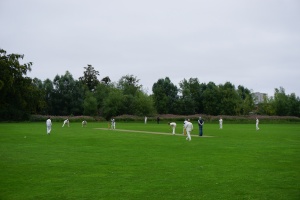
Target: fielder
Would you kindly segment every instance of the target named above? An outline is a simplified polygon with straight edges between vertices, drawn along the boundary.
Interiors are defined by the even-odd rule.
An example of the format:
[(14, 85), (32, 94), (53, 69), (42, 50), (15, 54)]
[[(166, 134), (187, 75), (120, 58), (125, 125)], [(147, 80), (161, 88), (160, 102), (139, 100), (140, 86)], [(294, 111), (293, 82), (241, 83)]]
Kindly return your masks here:
[(50, 117), (46, 120), (47, 134), (50, 135), (52, 124)]
[(259, 119), (257, 117), (256, 119), (256, 130), (259, 130), (259, 126), (258, 128), (259, 123)]
[(221, 117), (219, 120), (219, 125), (221, 130), (222, 128), (223, 121)]
[(82, 122), (82, 127), (86, 127), (87, 123), (87, 121), (85, 120), (83, 121)]
[(169, 124), (172, 128), (172, 134), (175, 135), (176, 123), (174, 122), (170, 122)]
[(67, 119), (65, 120), (64, 121), (62, 126), (63, 128), (65, 124), (67, 124), (69, 128), (69, 120)]
[(115, 119), (111, 119), (111, 129), (115, 129), (116, 125)]

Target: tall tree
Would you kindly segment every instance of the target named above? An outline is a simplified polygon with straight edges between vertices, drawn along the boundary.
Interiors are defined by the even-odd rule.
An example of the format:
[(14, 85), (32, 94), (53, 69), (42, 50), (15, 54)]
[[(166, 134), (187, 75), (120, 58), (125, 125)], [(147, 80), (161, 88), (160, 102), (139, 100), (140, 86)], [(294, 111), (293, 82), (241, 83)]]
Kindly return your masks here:
[(181, 95), (181, 102), (183, 105), (185, 111), (181, 114), (188, 114), (203, 113), (203, 90), (204, 92), (206, 86), (203, 82), (201, 85), (198, 79), (199, 78), (191, 78), (188, 80), (185, 79), (179, 83)]
[(32, 83), (33, 87), (31, 87), (32, 93), (32, 94), (36, 96), (31, 96), (31, 99), (33, 100), (30, 101), (32, 105), (33, 108), (31, 113), (38, 114), (43, 113), (43, 112), (47, 106), (47, 104), (44, 98), (45, 94), (45, 92), (43, 89), (43, 83), (40, 79), (36, 78), (34, 78), (33, 80), (32, 78)]
[(194, 97), (192, 91), (191, 84), (185, 79), (179, 83), (179, 87), (180, 87), (179, 91), (181, 92), (181, 97), (179, 101), (180, 101), (179, 106), (178, 106), (180, 109), (180, 114), (186, 114), (184, 115), (191, 114), (195, 114), (196, 100), (195, 102)]
[(88, 91), (87, 91), (85, 96), (84, 103), (84, 113), (82, 114), (86, 115), (95, 116), (97, 115), (97, 101), (95, 97), (94, 97), (92, 92)]
[(262, 102), (258, 104), (256, 110), (257, 108), (256, 113), (260, 115), (275, 115), (274, 100), (274, 98), (272, 97), (264, 96), (263, 102)]
[(214, 115), (219, 115), (221, 110), (220, 106), (221, 104), (220, 100), (221, 100), (219, 88), (216, 86), (214, 82), (209, 82), (206, 87), (205, 91), (203, 93), (203, 98), (204, 112), (205, 114)]
[(135, 113), (133, 114), (140, 116), (144, 116), (153, 115), (155, 112), (154, 103), (152, 97), (147, 95), (147, 94), (142, 91), (138, 91), (136, 95), (135, 102), (134, 101), (135, 109)]
[(108, 97), (109, 93), (114, 89), (114, 85), (112, 84), (102, 82), (98, 84), (94, 93), (95, 97), (97, 101), (97, 107), (98, 113), (99, 115), (103, 115), (104, 104), (104, 100)]
[(232, 83), (228, 82), (227, 81), (224, 85), (220, 84), (219, 86), (219, 90), (220, 94), (219, 93), (220, 101), (220, 114), (225, 115), (234, 115), (238, 113), (238, 101), (239, 99), (238, 94), (235, 89), (235, 87)]
[(239, 112), (236, 114), (248, 115), (252, 110), (253, 112), (254, 107), (254, 103), (253, 99), (251, 95), (251, 91), (243, 86), (239, 85), (237, 91), (239, 97), (238, 104)]
[[(72, 115), (79, 114), (73, 112), (79, 112), (73, 109), (75, 108), (76, 109), (75, 105), (80, 105), (82, 108), (83, 99), (82, 94), (79, 93), (81, 88), (79, 83), (78, 85), (69, 71), (66, 71), (65, 75), (60, 76), (58, 75), (57, 74), (53, 81), (54, 89), (54, 91), (52, 101), (53, 111), (55, 115), (69, 115), (74, 114)], [(81, 111), (80, 113), (82, 113), (82, 109)]]
[(125, 75), (127, 76), (122, 76), (118, 82), (117, 87), (122, 90), (124, 95), (130, 95), (135, 96), (137, 91), (138, 91), (141, 89), (142, 85), (139, 84), (139, 79), (136, 78), (138, 77), (131, 75)]
[(107, 76), (103, 78), (102, 77), (101, 83), (103, 83), (107, 85), (111, 83), (111, 81), (109, 77)]
[(54, 93), (54, 89), (53, 82), (49, 79), (47, 79), (43, 81), (43, 89), (42, 89), (44, 92), (44, 99), (46, 103), (46, 106), (43, 111), (42, 114), (47, 114), (47, 115), (55, 113), (54, 112), (54, 107), (53, 109), (54, 101), (53, 103)]
[(283, 116), (287, 115), (288, 113), (288, 98), (283, 87), (278, 88), (280, 89), (276, 88), (275, 87), (274, 100), (274, 106), (276, 114), (276, 115)]
[(299, 97), (296, 97), (295, 93), (291, 93), (293, 94), (288, 95), (288, 106), (289, 104), (288, 108), (289, 112), (288, 110), (288, 115), (292, 116), (296, 116), (300, 117), (300, 101)]
[(24, 58), (24, 55), (14, 54), (9, 54), (7, 55), (5, 50), (0, 49), (0, 91), (0, 120), (21, 120), (29, 117), (30, 113), (35, 113), (41, 108), (37, 108), (42, 105), (39, 97), (41, 96), (39, 92), (40, 92), (37, 86), (32, 79), (26, 76), (27, 72), (31, 70), (31, 62), (24, 64), (20, 64), (19, 60)]
[(84, 76), (79, 78), (79, 80), (83, 82), (87, 87), (89, 91), (94, 91), (94, 90), (98, 84), (99, 82), (98, 78), (96, 77), (100, 75), (98, 70), (97, 72), (92, 65), (88, 65), (87, 67), (84, 67), (85, 71), (84, 72)]
[(104, 100), (103, 104), (103, 108), (102, 113), (106, 120), (109, 120), (111, 117), (116, 116), (123, 114), (125, 114), (121, 111), (124, 110), (123, 96), (122, 91), (118, 90), (120, 89), (113, 88)]
[(178, 93), (178, 89), (171, 81), (169, 77), (164, 78), (166, 79), (160, 79), (155, 83), (154, 83), (152, 88), (154, 104), (156, 109), (159, 114), (177, 113), (176, 108), (177, 103), (178, 105), (178, 98), (179, 100)]

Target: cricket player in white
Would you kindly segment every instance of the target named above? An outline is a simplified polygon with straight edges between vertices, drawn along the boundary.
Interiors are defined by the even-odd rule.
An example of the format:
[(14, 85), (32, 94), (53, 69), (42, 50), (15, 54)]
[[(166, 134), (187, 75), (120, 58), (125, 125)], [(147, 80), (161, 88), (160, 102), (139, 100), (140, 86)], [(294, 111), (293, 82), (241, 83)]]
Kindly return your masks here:
[(172, 134), (175, 135), (176, 123), (174, 122), (170, 122), (169, 124), (172, 128)]
[(111, 122), (111, 129), (115, 129), (116, 126), (114, 125), (116, 125), (115, 120), (116, 119), (112, 119)]
[(258, 118), (256, 118), (256, 119), (256, 130), (259, 130), (259, 126), (258, 128), (259, 122)]
[(82, 127), (86, 127), (87, 123), (87, 121), (85, 120), (83, 121), (82, 122)]
[(64, 121), (62, 126), (63, 128), (65, 124), (68, 124), (68, 128), (69, 126), (69, 120), (67, 119), (65, 120)]
[(193, 125), (190, 121), (189, 118), (188, 120), (185, 124), (184, 126), (186, 130), (187, 134), (187, 136), (186, 140), (192, 141), (191, 140), (191, 135), (190, 134), (193, 129)]
[(221, 117), (219, 120), (220, 129), (222, 129), (222, 127), (223, 121)]
[(50, 117), (46, 120), (47, 134), (49, 135), (51, 131), (52, 123)]
[(144, 123), (147, 124), (147, 116), (145, 116)]

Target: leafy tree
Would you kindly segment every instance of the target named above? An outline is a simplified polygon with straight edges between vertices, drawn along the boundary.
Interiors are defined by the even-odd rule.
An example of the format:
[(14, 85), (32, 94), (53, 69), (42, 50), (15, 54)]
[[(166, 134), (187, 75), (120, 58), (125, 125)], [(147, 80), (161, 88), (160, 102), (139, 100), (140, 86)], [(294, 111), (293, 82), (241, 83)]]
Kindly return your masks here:
[(96, 116), (97, 114), (97, 100), (90, 91), (87, 91), (85, 97), (84, 104), (83, 108), (84, 106), (84, 115)]
[(33, 87), (30, 87), (34, 96), (31, 96), (32, 100), (30, 101), (32, 105), (33, 109), (34, 108), (31, 113), (38, 114), (43, 112), (47, 106), (47, 104), (44, 98), (43, 98), (45, 95), (45, 93), (43, 89), (43, 84), (41, 80), (37, 78), (33, 78), (35, 79), (32, 79), (32, 83)]
[(203, 108), (203, 92), (207, 86), (203, 83), (202, 85), (197, 78), (191, 78), (188, 80), (185, 79), (179, 83), (180, 89), (180, 91), (182, 95), (180, 101), (181, 99), (181, 108), (183, 105), (183, 109), (181, 113), (182, 114), (188, 114), (203, 113), (204, 109)]
[(154, 104), (156, 109), (159, 114), (177, 113), (176, 110), (178, 102), (179, 97), (178, 96), (178, 88), (173, 84), (169, 78), (169, 77), (164, 78), (166, 79), (160, 79), (155, 83), (154, 83), (152, 88)]
[(142, 91), (142, 85), (139, 84), (139, 79), (136, 77), (132, 75), (128, 75), (120, 77), (122, 78), (117, 82), (117, 87), (121, 92), (122, 90), (123, 98), (123, 104), (122, 109), (124, 109), (119, 111), (123, 114), (137, 115), (139, 116), (143, 115), (147, 115), (151, 113), (153, 113), (153, 103), (152, 98)]
[(106, 120), (109, 120), (111, 117), (116, 116), (123, 114), (125, 114), (120, 111), (124, 110), (123, 97), (122, 91), (118, 89), (115, 88), (110, 91), (110, 92), (104, 100), (103, 103), (103, 108), (102, 113)]
[(220, 99), (220, 92), (218, 87), (213, 82), (209, 82), (206, 86), (206, 88), (204, 92), (203, 93), (203, 97), (204, 113), (206, 114), (215, 115), (219, 115), (221, 110), (220, 106), (221, 104)]
[(40, 98), (40, 92), (35, 82), (30, 78), (26, 77), (27, 71), (31, 71), (31, 62), (24, 64), (20, 64), (19, 60), (24, 58), (24, 55), (14, 54), (9, 54), (7, 55), (5, 50), (0, 49), (0, 93), (1, 91), (0, 100), (0, 120), (20, 120), (28, 118), (31, 113), (35, 113), (39, 111), (43, 104)]
[(79, 78), (79, 80), (83, 82), (87, 87), (89, 91), (94, 91), (94, 90), (98, 84), (99, 82), (98, 78), (96, 77), (99, 76), (99, 71), (96, 71), (92, 65), (88, 65), (87, 67), (84, 67), (85, 71), (84, 72), (84, 76)]
[(300, 101), (299, 97), (296, 97), (295, 93), (290, 94), (292, 95), (288, 95), (288, 115), (292, 116), (296, 116), (300, 117)]
[(138, 91), (136, 95), (135, 102), (135, 113), (133, 114), (140, 116), (148, 116), (152, 115), (156, 112), (154, 107), (154, 103), (152, 97), (147, 95), (147, 94), (141, 91)]
[(284, 116), (288, 114), (288, 98), (285, 92), (284, 88), (280, 87), (279, 89), (275, 88), (274, 101), (275, 114), (280, 116)]
[(193, 92), (192, 94), (191, 88), (191, 84), (185, 79), (179, 83), (180, 90), (181, 94), (180, 102), (178, 108), (180, 108), (180, 114), (195, 114), (196, 101), (194, 99)]
[[(83, 97), (77, 97), (81, 95), (79, 94), (78, 96), (74, 97), (75, 91), (78, 91), (78, 85), (73, 78), (73, 77), (69, 71), (66, 71), (65, 75), (60, 76), (58, 75), (57, 74), (53, 81), (54, 89), (52, 101), (53, 113), (51, 114), (60, 115), (67, 115), (74, 114), (73, 106), (78, 104), (75, 102), (81, 99), (79, 98), (83, 99)], [(83, 101), (80, 102), (81, 106), (83, 102)]]
[(72, 91), (71, 95), (72, 101), (70, 102), (71, 110), (70, 108), (70, 113), (74, 115), (82, 115), (84, 110), (84, 104), (85, 94), (84, 96), (85, 89), (84, 91), (85, 86), (83, 85), (81, 81), (75, 80), (75, 83), (73, 89), (72, 87)]
[(251, 95), (251, 91), (243, 86), (239, 85), (237, 91), (239, 97), (238, 106), (239, 112), (236, 114), (248, 115), (252, 110), (253, 112), (254, 107), (254, 103), (253, 99)]
[(264, 115), (275, 115), (274, 102), (274, 101), (273, 97), (270, 97), (270, 98), (266, 96), (264, 96), (264, 98), (263, 102), (258, 104), (257, 109), (257, 114)]
[(122, 90), (124, 95), (130, 95), (135, 96), (137, 91), (139, 91), (141, 89), (142, 85), (139, 85), (139, 79), (136, 77), (132, 75), (125, 75), (127, 76), (122, 76), (118, 82), (117, 87)]
[(111, 81), (109, 77), (108, 76), (104, 77), (101, 81), (101, 83), (103, 83), (107, 85), (111, 83)]
[(44, 114), (52, 114), (54, 113), (53, 102), (53, 95), (54, 91), (53, 82), (49, 79), (47, 79), (43, 82), (42, 89), (44, 93), (44, 96), (43, 96), (46, 103), (46, 105), (44, 109), (41, 113)]
[(106, 84), (102, 82), (98, 84), (95, 91), (94, 90), (94, 95), (97, 101), (97, 106), (98, 114), (101, 115), (103, 114), (104, 106), (104, 101), (108, 96), (110, 92), (114, 89), (114, 85), (112, 84)]
[(229, 82), (227, 82), (223, 85), (219, 85), (220, 105), (220, 114), (225, 115), (233, 115), (237, 114), (238, 110), (238, 101), (239, 99), (238, 94), (235, 89), (235, 86)]

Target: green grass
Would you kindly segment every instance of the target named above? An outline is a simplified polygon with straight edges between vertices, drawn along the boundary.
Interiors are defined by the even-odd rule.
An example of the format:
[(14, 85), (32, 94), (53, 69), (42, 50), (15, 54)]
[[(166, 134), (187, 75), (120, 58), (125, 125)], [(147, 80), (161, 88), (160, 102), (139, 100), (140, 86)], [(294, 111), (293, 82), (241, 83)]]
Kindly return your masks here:
[[(61, 127), (62, 123), (54, 123), (50, 137), (46, 133), (46, 128), (45, 123), (0, 123), (0, 200), (25, 199), (150, 199), (178, 199), (233, 200), (248, 199), (267, 200), (271, 199), (294, 200), (300, 199), (300, 124), (260, 124), (260, 131), (255, 131), (255, 124), (237, 124), (223, 125), (223, 130), (219, 130), (217, 124), (205, 124), (204, 134), (215, 137), (197, 137), (198, 129), (195, 122), (192, 142), (187, 142), (183, 136), (162, 135), (131, 132), (123, 132), (116, 130), (100, 130), (94, 128), (107, 128), (107, 123), (89, 123), (87, 128), (82, 128), (80, 123), (71, 123), (69, 127)], [(137, 130), (172, 133), (167, 124), (116, 123), (117, 129)], [(177, 133), (182, 133), (182, 122), (178, 122)]]

